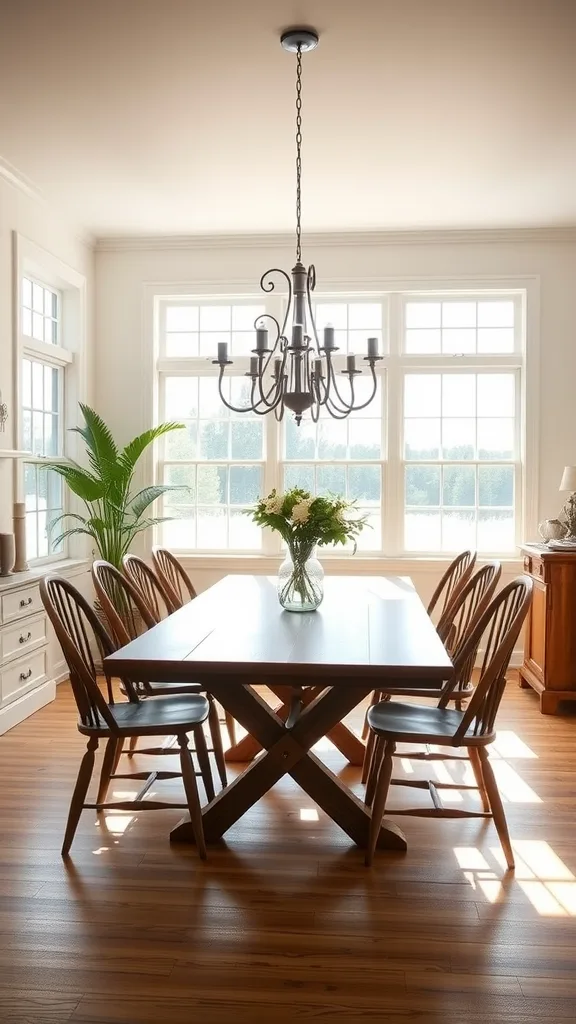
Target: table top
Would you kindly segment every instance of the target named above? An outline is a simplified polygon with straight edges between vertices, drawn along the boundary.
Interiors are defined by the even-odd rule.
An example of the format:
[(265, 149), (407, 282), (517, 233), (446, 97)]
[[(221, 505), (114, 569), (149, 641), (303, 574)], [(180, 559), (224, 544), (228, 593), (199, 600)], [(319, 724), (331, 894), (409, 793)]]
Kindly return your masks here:
[(293, 613), (283, 610), (278, 603), (275, 577), (234, 575), (226, 577), (166, 619), (105, 660), (105, 669), (110, 675), (144, 681), (205, 681), (211, 676), (234, 677), (243, 682), (256, 681), (264, 675), (294, 678), (300, 676), (330, 678), (331, 683), (392, 679), (433, 687), (452, 675), (452, 664), (410, 580), (404, 577), (326, 577), (324, 602), (316, 612)]

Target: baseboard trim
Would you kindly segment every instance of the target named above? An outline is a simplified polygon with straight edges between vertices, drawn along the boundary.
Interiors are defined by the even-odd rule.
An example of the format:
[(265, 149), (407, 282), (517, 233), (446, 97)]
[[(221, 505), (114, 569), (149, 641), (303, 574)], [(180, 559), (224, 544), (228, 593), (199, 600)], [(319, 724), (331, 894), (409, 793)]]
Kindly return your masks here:
[(56, 691), (56, 681), (52, 678), (0, 710), (0, 735), (5, 733), (55, 699)]

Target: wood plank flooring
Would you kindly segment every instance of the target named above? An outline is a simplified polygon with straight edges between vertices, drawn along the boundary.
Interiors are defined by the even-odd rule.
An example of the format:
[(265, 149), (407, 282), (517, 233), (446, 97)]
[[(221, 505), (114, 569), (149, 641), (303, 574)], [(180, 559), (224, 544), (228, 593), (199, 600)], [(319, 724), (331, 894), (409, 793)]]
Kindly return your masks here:
[[(0, 1024), (62, 1024), (67, 1021), (89, 1024), (254, 1024), (317, 1021), (362, 1024), (366, 1021), (433, 1024), (566, 1024), (576, 1018), (576, 714), (542, 718), (535, 695), (510, 683), (502, 706), (499, 737), (493, 757), (518, 858), (516, 876), (506, 877), (494, 825), (477, 820), (399, 819), (410, 843), (407, 854), (378, 853), (373, 869), (364, 868), (362, 855), (290, 780), (282, 782), (227, 834), (226, 843), (209, 849), (209, 860), (203, 865), (192, 850), (169, 846), (168, 834), (181, 812), (112, 813), (98, 826), (94, 812), (84, 811), (67, 868), (59, 854), (70, 795), (84, 745), (75, 728), (76, 715), (68, 685), (59, 686), (57, 701), (0, 739)], [(358, 769), (346, 767), (340, 755), (326, 745), (318, 751), (360, 793)], [(427, 798), (424, 793), (394, 787), (393, 806)], [(398, 772), (423, 777), (434, 768), (403, 760)], [(462, 779), (463, 767), (438, 767), (442, 779)], [(157, 788), (169, 797), (181, 797), (175, 781)], [(114, 793), (134, 793), (134, 783), (116, 782)], [(153, 764), (142, 755), (133, 759), (134, 770)], [(358, 729), (362, 718), (357, 712), (351, 723)], [(477, 801), (469, 794), (460, 806)]]

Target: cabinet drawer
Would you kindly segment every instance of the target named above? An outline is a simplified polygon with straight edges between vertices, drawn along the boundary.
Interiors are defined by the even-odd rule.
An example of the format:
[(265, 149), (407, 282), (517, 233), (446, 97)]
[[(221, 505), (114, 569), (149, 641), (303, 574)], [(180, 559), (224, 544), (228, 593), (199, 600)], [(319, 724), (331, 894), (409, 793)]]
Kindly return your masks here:
[(2, 596), (2, 622), (5, 624), (30, 615), (34, 613), (43, 611), (43, 607), (40, 596), (38, 585), (33, 585), (23, 589), (7, 593)]
[(46, 665), (47, 651), (43, 649), (11, 663), (3, 668), (0, 674), (0, 689), (1, 703), (5, 704), (15, 699), (44, 682), (47, 678)]
[(14, 657), (21, 655), (47, 642), (47, 627), (46, 616), (27, 619), (16, 625), (4, 630), (0, 635), (0, 656), (2, 663), (7, 661)]

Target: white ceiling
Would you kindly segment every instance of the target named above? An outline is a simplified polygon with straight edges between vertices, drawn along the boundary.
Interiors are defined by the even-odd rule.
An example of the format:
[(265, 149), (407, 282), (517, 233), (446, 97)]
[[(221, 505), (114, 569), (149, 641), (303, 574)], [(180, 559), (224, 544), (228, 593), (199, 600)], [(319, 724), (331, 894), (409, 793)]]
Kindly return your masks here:
[(322, 35), (318, 50), (304, 57), (304, 229), (317, 231), (575, 225), (576, 221), (576, 0), (178, 0), (0, 0), (0, 154), (36, 183), (48, 199), (96, 236), (291, 231), (294, 219), (294, 57), (279, 48), (279, 31), (295, 22), (314, 25)]

